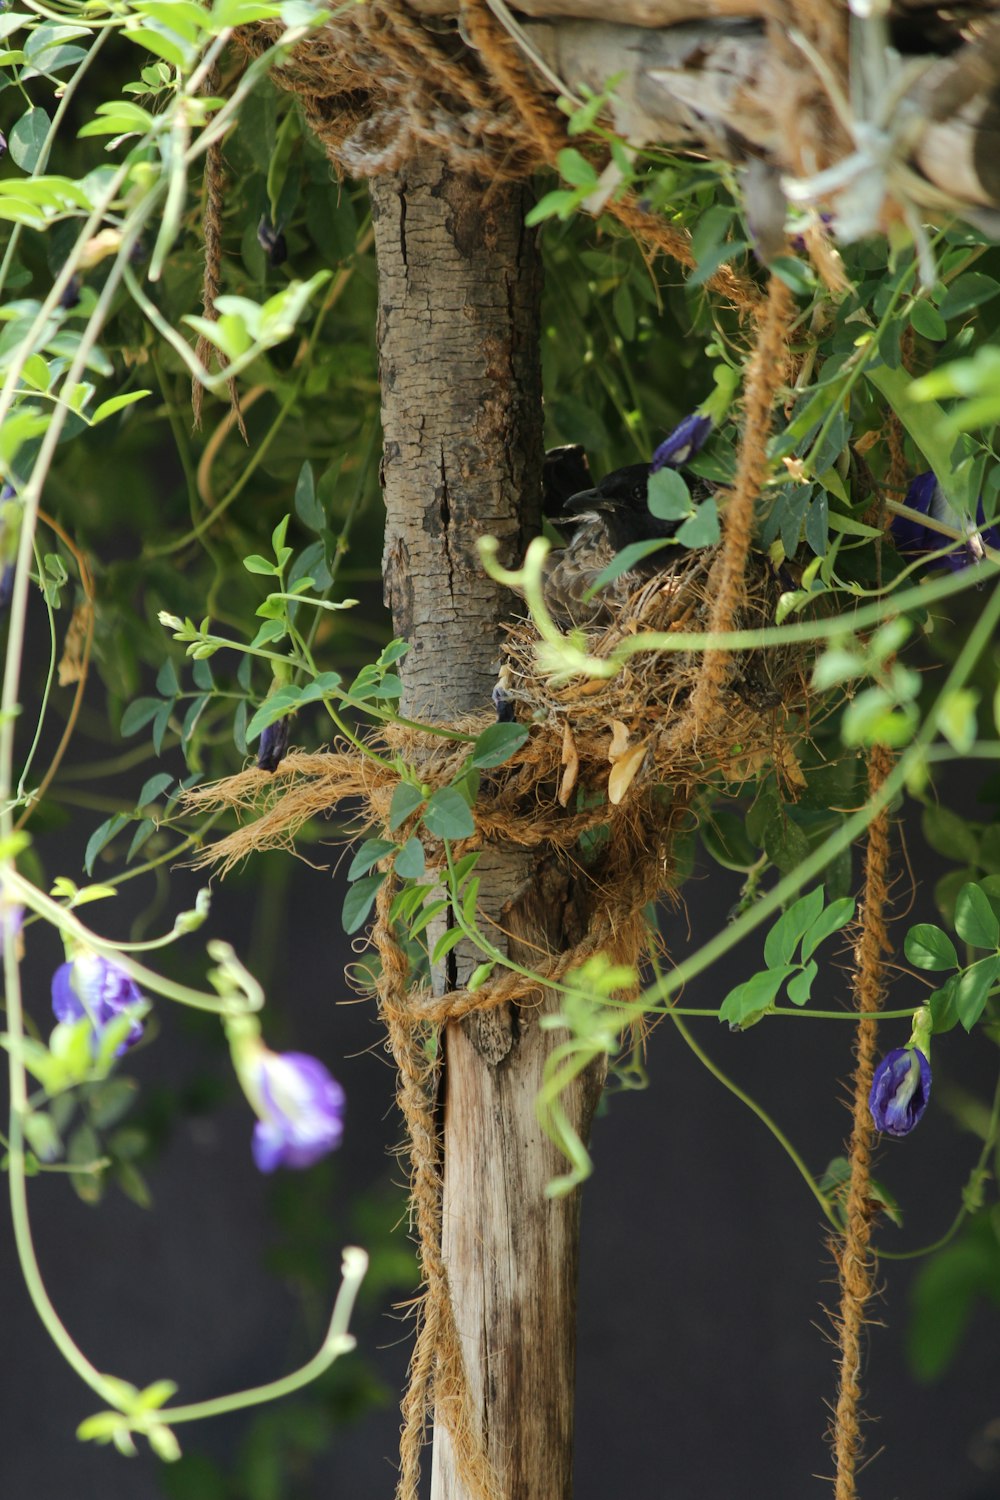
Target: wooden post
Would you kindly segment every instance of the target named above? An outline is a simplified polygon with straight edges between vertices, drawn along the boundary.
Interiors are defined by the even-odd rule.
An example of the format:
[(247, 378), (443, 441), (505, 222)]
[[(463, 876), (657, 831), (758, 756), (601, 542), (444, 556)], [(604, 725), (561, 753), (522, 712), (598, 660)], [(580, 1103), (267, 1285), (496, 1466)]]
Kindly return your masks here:
[[(490, 533), (501, 541), (501, 561), (516, 564), (539, 527), (541, 415), (538, 321), (540, 269), (523, 188), (458, 175), (438, 157), (427, 156), (371, 183), (379, 284), (379, 348), (384, 448), (382, 472), (387, 514), (384, 562), (385, 589), (396, 631), (412, 644), (403, 666), (405, 714), (442, 719), (488, 707), (497, 671), (500, 626), (513, 601), (481, 571), (475, 538)], [(566, 1165), (540, 1132), (533, 1104), (553, 1037), (536, 1024), (551, 998), (541, 1004), (492, 1011), (446, 1028), (444, 1059), (444, 1185), (442, 1246), (479, 1436), (499, 1481), (503, 1500), (569, 1500), (571, 1485), (578, 1197), (545, 1199), (545, 1184)], [(517, 849), (493, 846), (480, 861), (481, 909), (512, 938), (558, 950), (567, 942), (568, 877)], [(462, 1485), (449, 1437), (439, 1420), (434, 1427), (432, 1500), (480, 1500)], [(584, 1136), (601, 1082), (583, 1078), (568, 1109)], [(459, 946), (435, 981), (440, 991), (462, 982), (476, 957)]]

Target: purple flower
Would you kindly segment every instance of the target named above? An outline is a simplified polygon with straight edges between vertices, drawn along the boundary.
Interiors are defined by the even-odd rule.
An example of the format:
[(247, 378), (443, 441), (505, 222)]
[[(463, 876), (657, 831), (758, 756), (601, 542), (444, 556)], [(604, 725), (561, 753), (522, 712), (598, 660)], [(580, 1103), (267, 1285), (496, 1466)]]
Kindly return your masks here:
[(649, 471), (653, 474), (664, 467), (681, 468), (699, 451), (707, 440), (713, 425), (711, 418), (694, 412), (683, 419), (654, 452)]
[(257, 757), (257, 767), (273, 774), (286, 754), (288, 749), (290, 729), (290, 715), (285, 716), (264, 728), (260, 738)]
[(921, 556), (951, 546), (946, 556), (935, 559), (933, 566), (944, 567), (957, 572), (983, 559), (983, 544), (995, 548), (1000, 547), (1000, 530), (993, 526), (984, 528), (985, 516), (981, 498), (978, 503), (976, 519), (978, 530), (973, 530), (954, 509), (941, 489), (933, 472), (929, 471), (917, 475), (909, 485), (904, 502), (909, 508), (958, 531), (967, 530), (966, 542), (952, 541), (934, 528), (925, 526), (908, 516), (894, 516), (889, 528), (900, 553), (909, 556)]
[(264, 251), (270, 266), (277, 267), (284, 263), (287, 258), (287, 244), (281, 226), (273, 226), (268, 217), (264, 214), (260, 219), (257, 230), (257, 236), (258, 242)]
[(0, 489), (0, 613), (5, 612), (10, 603), (15, 577), (15, 563), (19, 542), (20, 507), (13, 487), (5, 482)]
[(10, 900), (0, 898), (0, 957), (5, 951), (5, 946), (7, 941), (12, 938), (17, 939), (22, 929), (24, 913), (23, 907)]
[[(117, 1017), (130, 1014), (130, 1008), (144, 1003), (144, 998), (134, 981), (116, 964), (93, 952), (82, 950), (72, 959), (59, 967), (52, 979), (52, 1007), (58, 1021), (71, 1024), (85, 1017), (89, 1020), (93, 1029), (93, 1041), (96, 1051), (104, 1028)], [(118, 1057), (138, 1041), (144, 1032), (142, 1022), (133, 1016), (129, 1032), (114, 1054)]]
[(252, 1074), (243, 1081), (260, 1118), (253, 1132), (252, 1149), (255, 1163), (262, 1172), (268, 1173), (280, 1166), (303, 1168), (310, 1166), (339, 1145), (342, 1137), (345, 1097), (342, 1089), (322, 1063), (309, 1055), (298, 1053), (276, 1054), (261, 1046), (255, 1053)]
[(81, 299), (81, 293), (83, 285), (82, 278), (78, 273), (74, 273), (70, 278), (58, 300), (58, 306), (67, 311), (77, 307)]
[(876, 1067), (869, 1098), (869, 1106), (876, 1129), (896, 1137), (905, 1136), (918, 1124), (928, 1104), (931, 1085), (931, 1069), (927, 1057), (916, 1047), (908, 1046), (890, 1051)]

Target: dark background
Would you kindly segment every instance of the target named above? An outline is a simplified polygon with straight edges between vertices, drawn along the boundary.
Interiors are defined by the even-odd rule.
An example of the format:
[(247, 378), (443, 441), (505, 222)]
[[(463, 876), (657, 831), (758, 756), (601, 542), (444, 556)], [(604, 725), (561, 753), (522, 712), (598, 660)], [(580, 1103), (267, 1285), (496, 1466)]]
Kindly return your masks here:
[[(596, 1173), (583, 1190), (576, 1498), (590, 1500), (618, 1493), (692, 1500), (697, 1497), (826, 1495), (833, 1465), (823, 1437), (836, 1381), (827, 1310), (836, 1304), (835, 1276), (821, 1217), (797, 1174), (762, 1125), (706, 1072), (668, 1021), (649, 1037), (649, 1090), (611, 1097), (593, 1132)], [(29, 1185), (39, 1254), (50, 1291), (72, 1333), (99, 1368), (143, 1384), (164, 1376), (178, 1381), (181, 1400), (198, 1399), (267, 1380), (303, 1361), (317, 1344), (329, 1306), (306, 1308), (280, 1255), (296, 1197), (316, 1191), (313, 1173), (263, 1179), (250, 1163), (250, 1113), (233, 1090), (194, 1114), (174, 1116), (149, 1174), (156, 1203), (146, 1212), (113, 1190), (97, 1209), (80, 1203), (64, 1177), (41, 1177)], [(354, 955), (338, 930), (343, 877), (274, 855), (217, 888), (210, 928), (185, 941), (196, 959), (205, 935), (229, 937), (243, 953), (267, 946), (260, 964), (270, 970), (268, 1039), (312, 1051), (328, 1061), (348, 1091), (349, 1113), (344, 1145), (332, 1169), (316, 1168), (332, 1237), (317, 1250), (334, 1267), (340, 1245), (364, 1238), (359, 1203), (382, 1224), (397, 1218), (403, 1201), (388, 1185), (401, 1174), (387, 1155), (400, 1137), (391, 1073), (372, 1008), (352, 999), (342, 972)], [(1000, 1315), (984, 1303), (951, 1374), (933, 1386), (920, 1386), (907, 1371), (904, 1340), (914, 1263), (884, 1264), (864, 1372), (870, 1464), (861, 1477), (861, 1494), (885, 1500), (979, 1500), (1000, 1495)], [(35, 1500), (99, 1494), (110, 1500), (161, 1500), (160, 1465), (146, 1453), (133, 1461), (76, 1441), (73, 1428), (99, 1405), (61, 1362), (29, 1307), (7, 1225), (1, 1238), (4, 1342), (0, 1495)], [(338, 1422), (330, 1448), (286, 1490), (297, 1496), (390, 1496), (410, 1333), (392, 1305), (408, 1297), (406, 1254), (378, 1270), (355, 1319), (360, 1351), (334, 1368), (332, 1405), (346, 1420), (366, 1389), (377, 1397), (355, 1426)], [(760, 1025), (737, 1037), (711, 1022), (691, 1022), (710, 1054), (769, 1109), (816, 1171), (841, 1150), (848, 1129), (851, 1026), (798, 1020)], [(950, 1221), (979, 1144), (933, 1105), (915, 1136), (880, 1148), (876, 1169), (906, 1207), (906, 1229), (881, 1228), (882, 1244), (907, 1249), (937, 1238)], [(215, 1028), (161, 1004), (163, 1033), (128, 1066), (154, 1100), (227, 1070)], [(700, 867), (684, 889), (685, 908), (665, 918), (665, 935), (675, 956), (708, 937), (735, 897), (738, 880), (714, 867)], [(276, 1461), (262, 1434), (255, 1453), (247, 1415), (177, 1431), (185, 1450), (246, 1472)], [(988, 1096), (991, 1050), (957, 1030), (935, 1041), (935, 1103), (954, 1078)], [(690, 988), (685, 1003), (714, 1007), (759, 958), (759, 935)], [(28, 932), (28, 1004), (44, 1022), (49, 974), (60, 959), (47, 932)], [(847, 942), (832, 940), (819, 1004), (840, 1006), (849, 991)], [(913, 918), (934, 916), (928, 897), (936, 860), (908, 827), (908, 852), (922, 879)], [(124, 931), (129, 886), (116, 901), (83, 913), (100, 931)], [(201, 882), (183, 870), (171, 878), (176, 910)], [(893, 990), (894, 1007), (920, 1000), (905, 978)], [(912, 882), (897, 859), (897, 900), (907, 906)], [(885, 1047), (905, 1041), (905, 1023), (886, 1023)], [(59, 867), (77, 875), (72, 842), (64, 840)], [(199, 1500), (196, 1465), (178, 1492)], [(256, 1493), (238, 1476), (228, 1494)]]

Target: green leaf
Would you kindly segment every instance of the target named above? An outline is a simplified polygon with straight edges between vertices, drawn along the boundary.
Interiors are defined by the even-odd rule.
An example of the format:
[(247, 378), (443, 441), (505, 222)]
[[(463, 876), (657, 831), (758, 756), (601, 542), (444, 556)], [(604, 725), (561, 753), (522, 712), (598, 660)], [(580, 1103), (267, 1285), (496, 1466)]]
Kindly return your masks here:
[(565, 148), (557, 154), (557, 166), (562, 178), (572, 186), (591, 190), (597, 186), (598, 178), (595, 168), (575, 148)]
[(792, 256), (777, 256), (769, 262), (769, 269), (781, 279), (796, 296), (809, 296), (815, 289), (816, 283), (815, 276), (807, 263)]
[(9, 133), (8, 142), (11, 157), (15, 164), (29, 175), (34, 171), (42, 155), (50, 126), (50, 120), (45, 110), (34, 106), (19, 118)]
[(635, 304), (627, 281), (621, 281), (615, 290), (612, 300), (612, 311), (615, 322), (626, 343), (631, 343), (635, 336), (636, 328), (636, 319)]
[(241, 700), (238, 704), (233, 718), (233, 741), (238, 752), (242, 757), (247, 754), (246, 730), (248, 719), (248, 706), (245, 700)]
[(808, 840), (800, 827), (782, 810), (776, 818), (768, 824), (764, 832), (764, 849), (769, 860), (784, 874), (792, 873), (807, 856), (809, 852)]
[(141, 809), (156, 801), (173, 784), (174, 780), (172, 773), (155, 773), (143, 785), (140, 791), (135, 805), (137, 809)]
[(817, 886), (813, 891), (795, 901), (771, 928), (766, 937), (764, 948), (764, 958), (769, 969), (784, 967), (791, 962), (798, 943), (823, 910), (823, 889)]
[(306, 460), (299, 473), (294, 498), (295, 513), (302, 524), (310, 530), (320, 534), (326, 525), (326, 518), (323, 506), (317, 501), (313, 470), (311, 464)]
[(961, 1239), (934, 1255), (919, 1269), (912, 1292), (912, 1305), (908, 1333), (908, 1355), (915, 1373), (920, 1380), (929, 1382), (940, 1377), (952, 1362), (965, 1336), (977, 1302), (981, 1297), (996, 1302), (996, 1289), (1000, 1281), (1000, 1250), (989, 1220), (985, 1217), (970, 1225)]
[(812, 984), (818, 972), (818, 966), (815, 960), (810, 960), (808, 964), (788, 982), (787, 989), (788, 998), (795, 1005), (800, 1007), (806, 1004), (810, 997)]
[(803, 961), (808, 960), (820, 943), (837, 931), (841, 929), (853, 918), (855, 910), (855, 901), (848, 896), (832, 902), (820, 913), (805, 934), (802, 941), (801, 956)]
[(980, 694), (973, 689), (960, 687), (943, 695), (939, 707), (939, 722), (941, 730), (953, 748), (961, 754), (967, 753), (977, 738), (977, 710)]
[(913, 737), (919, 718), (918, 711), (913, 703), (898, 708), (889, 692), (880, 686), (863, 689), (849, 704), (843, 716), (841, 731), (843, 742), (850, 746), (881, 744), (893, 748), (905, 746)]
[(828, 544), (829, 522), (829, 499), (825, 489), (819, 489), (810, 500), (805, 520), (805, 534), (807, 543), (814, 554), (821, 557), (826, 554)]
[(414, 897), (410, 904), (410, 909), (413, 913), (420, 906), (419, 915), (416, 915), (410, 925), (410, 937), (415, 939), (445, 910), (450, 908), (450, 902), (446, 899), (440, 899), (421, 905), (425, 887), (418, 886), (410, 889), (407, 893)]
[(135, 1080), (125, 1077), (108, 1079), (90, 1089), (86, 1107), (88, 1116), (96, 1129), (106, 1129), (114, 1125), (125, 1115), (138, 1095), (138, 1085)]
[(955, 1007), (960, 1021), (966, 1031), (970, 1031), (982, 1015), (991, 988), (1000, 972), (1000, 955), (991, 955), (974, 964), (958, 977), (955, 995)]
[(430, 833), (440, 839), (458, 840), (470, 837), (475, 833), (475, 825), (468, 804), (453, 787), (445, 787), (434, 793), (423, 815), (423, 820)]
[(927, 1002), (931, 1011), (933, 1034), (937, 1035), (948, 1031), (958, 1024), (959, 1018), (957, 1007), (957, 975), (947, 981), (941, 988), (930, 995)]
[(476, 911), (480, 888), (480, 878), (477, 876), (470, 879), (463, 892), (461, 909), (463, 918), (467, 924), (474, 925), (476, 920)]
[(84, 867), (88, 876), (92, 874), (95, 861), (100, 853), (132, 819), (128, 815), (117, 814), (103, 822), (92, 834), (86, 846), (84, 857)]
[(839, 647), (830, 647), (817, 661), (813, 669), (812, 684), (818, 691), (826, 691), (833, 686), (866, 674), (866, 662), (864, 657), (858, 653)]
[(525, 217), (525, 227), (533, 227), (550, 217), (557, 216), (561, 219), (566, 219), (582, 199), (578, 191), (561, 189), (552, 191), (544, 195), (528, 212)]
[(116, 412), (127, 407), (152, 394), (151, 391), (143, 389), (129, 392), (110, 398), (99, 405), (91, 417), (91, 425), (96, 425)]
[(275, 564), (259, 554), (253, 554), (242, 559), (245, 570), (255, 575), (274, 576), (279, 571)]
[(163, 706), (160, 698), (143, 697), (135, 700), (125, 709), (120, 724), (120, 732), (124, 738), (137, 732), (153, 719)]
[(965, 864), (979, 864), (979, 838), (963, 817), (946, 807), (926, 807), (921, 822), (921, 827), (930, 846), (950, 859)]
[(916, 967), (927, 970), (945, 970), (959, 968), (958, 956), (950, 937), (940, 928), (933, 924), (916, 924), (907, 933), (904, 942), (904, 951), (908, 961)]
[(153, 747), (158, 755), (162, 749), (163, 744), (169, 725), (169, 716), (174, 709), (173, 703), (160, 703), (160, 710), (153, 722)]
[(955, 912), (955, 926), (959, 936), (973, 947), (995, 949), (1000, 941), (1000, 923), (985, 893), (974, 882), (964, 885), (957, 898)]
[(715, 545), (719, 541), (721, 534), (718, 512), (715, 500), (710, 497), (699, 504), (694, 515), (684, 522), (676, 533), (676, 541), (687, 548), (696, 549)]
[(365, 874), (381, 859), (393, 853), (397, 847), (393, 842), (383, 839), (366, 839), (356, 853), (348, 870), (347, 879), (353, 881)]
[(395, 830), (418, 808), (424, 803), (425, 799), (420, 789), (407, 782), (401, 782), (396, 788), (391, 799), (388, 826), (390, 832)]
[(728, 1023), (732, 1030), (745, 1029), (761, 1019), (773, 1006), (778, 993), (786, 980), (796, 973), (795, 965), (778, 969), (771, 969), (759, 972), (731, 991), (724, 1001), (720, 1011), (720, 1020)]
[(925, 300), (916, 300), (910, 310), (910, 322), (916, 332), (935, 341), (944, 341), (947, 337), (947, 326), (945, 320), (933, 305)]
[(425, 873), (425, 858), (423, 848), (419, 838), (414, 834), (409, 838), (396, 855), (394, 866), (397, 876), (401, 879), (419, 880)]
[(934, 883), (934, 900), (940, 914), (947, 923), (953, 924), (955, 907), (959, 892), (966, 883), (976, 878), (977, 870), (968, 868), (962, 868), (951, 871)]
[(394, 664), (406, 656), (410, 648), (409, 643), (399, 638), (394, 638), (380, 653), (377, 664), (380, 667), (387, 667)]
[(498, 766), (508, 761), (528, 739), (529, 731), (527, 727), (514, 723), (498, 723), (490, 726), (477, 737), (471, 756), (471, 764), (478, 769), (486, 769)]
[(690, 516), (694, 508), (689, 488), (682, 474), (676, 469), (665, 467), (648, 476), (647, 504), (650, 513), (659, 519), (670, 520), (681, 520)]
[(373, 875), (369, 875), (355, 881), (349, 888), (345, 897), (342, 913), (342, 922), (344, 930), (347, 934), (352, 934), (362, 927), (370, 914), (378, 891), (386, 877), (384, 872)]
[(131, 864), (137, 853), (145, 846), (156, 831), (156, 825), (150, 817), (144, 817), (138, 825), (132, 835), (132, 841), (129, 845), (129, 850), (124, 857), (125, 864)]
[(144, 1430), (151, 1449), (161, 1461), (169, 1463), (175, 1462), (181, 1458), (181, 1448), (179, 1442), (171, 1428), (163, 1423), (153, 1423), (147, 1425)]
[(978, 272), (966, 272), (958, 277), (950, 285), (938, 304), (941, 317), (947, 321), (963, 314), (983, 304), (1000, 294), (1000, 285), (995, 279)]
[(275, 691), (258, 707), (247, 725), (246, 736), (248, 743), (252, 743), (260, 734), (262, 730), (284, 718), (297, 709), (303, 700), (304, 690), (294, 685), (286, 684)]
[(431, 954), (430, 961), (432, 965), (436, 965), (463, 940), (464, 934), (460, 927), (453, 927), (446, 930), (437, 941)]
[(156, 690), (163, 698), (176, 696), (180, 691), (180, 684), (173, 660), (168, 657), (162, 664), (156, 677)]
[(630, 544), (619, 551), (613, 560), (598, 576), (587, 592), (587, 598), (591, 597), (630, 569), (639, 561), (673, 544), (672, 539), (653, 539)]

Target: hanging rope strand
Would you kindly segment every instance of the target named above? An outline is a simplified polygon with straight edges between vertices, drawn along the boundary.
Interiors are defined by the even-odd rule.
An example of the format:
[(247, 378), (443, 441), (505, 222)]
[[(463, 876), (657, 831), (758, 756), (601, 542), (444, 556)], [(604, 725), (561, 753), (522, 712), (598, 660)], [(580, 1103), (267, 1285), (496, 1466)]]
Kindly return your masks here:
[[(856, 952), (855, 990), (860, 1017), (856, 1038), (852, 1130), (849, 1148), (850, 1175), (846, 1208), (846, 1229), (842, 1240), (833, 1246), (840, 1273), (841, 1298), (837, 1329), (840, 1352), (839, 1387), (832, 1434), (836, 1463), (835, 1500), (856, 1500), (856, 1475), (862, 1451), (860, 1424), (862, 1337), (866, 1307), (874, 1289), (876, 1262), (870, 1250), (872, 1212), (870, 1166), (874, 1129), (869, 1103), (877, 1049), (877, 1017), (884, 995), (884, 956), (890, 949), (886, 928), (890, 850), (889, 812), (883, 809), (872, 822), (868, 830), (862, 928)], [(875, 745), (869, 758), (869, 788), (871, 795), (879, 790), (892, 767), (891, 751)]]

